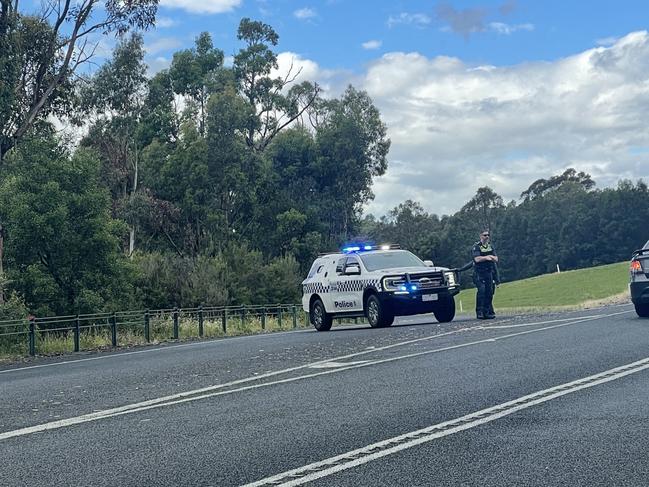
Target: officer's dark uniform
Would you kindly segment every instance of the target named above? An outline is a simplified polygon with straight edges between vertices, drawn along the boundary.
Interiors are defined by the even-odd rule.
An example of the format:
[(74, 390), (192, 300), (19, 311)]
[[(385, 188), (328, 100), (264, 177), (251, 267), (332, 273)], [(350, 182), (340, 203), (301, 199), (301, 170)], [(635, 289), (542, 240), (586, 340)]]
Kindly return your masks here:
[[(498, 272), (495, 262), (488, 261), (474, 262), (474, 269), (473, 280), (477, 288), (476, 305), (476, 314), (478, 318), (494, 318), (495, 314), (492, 303), (494, 291), (494, 281), (498, 284)], [(496, 255), (495, 251), (490, 242), (482, 243), (479, 241), (473, 246), (472, 253), (473, 258), (480, 256)]]

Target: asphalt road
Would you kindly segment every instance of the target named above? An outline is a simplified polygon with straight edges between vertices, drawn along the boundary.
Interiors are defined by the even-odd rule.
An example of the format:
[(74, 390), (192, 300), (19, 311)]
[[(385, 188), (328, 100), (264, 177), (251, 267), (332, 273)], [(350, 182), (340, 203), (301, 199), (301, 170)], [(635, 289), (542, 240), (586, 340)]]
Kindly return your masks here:
[(630, 304), (562, 314), (505, 317), (489, 321), (461, 319), (442, 326), (429, 317), (401, 319), (392, 328), (375, 330), (364, 326), (334, 328), (330, 333), (303, 331), (162, 346), (111, 353), (85, 353), (0, 367), (0, 486), (163, 486), (298, 485), (335, 486), (520, 485), (649, 486), (649, 351), (649, 320), (637, 318)]

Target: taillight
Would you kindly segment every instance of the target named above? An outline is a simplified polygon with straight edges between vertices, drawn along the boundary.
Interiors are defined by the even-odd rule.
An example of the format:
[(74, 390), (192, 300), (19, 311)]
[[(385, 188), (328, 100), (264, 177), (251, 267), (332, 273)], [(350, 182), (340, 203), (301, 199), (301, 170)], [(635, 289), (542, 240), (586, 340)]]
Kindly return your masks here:
[(637, 260), (633, 260), (631, 263), (630, 270), (631, 272), (638, 273), (642, 272), (642, 268), (640, 262)]

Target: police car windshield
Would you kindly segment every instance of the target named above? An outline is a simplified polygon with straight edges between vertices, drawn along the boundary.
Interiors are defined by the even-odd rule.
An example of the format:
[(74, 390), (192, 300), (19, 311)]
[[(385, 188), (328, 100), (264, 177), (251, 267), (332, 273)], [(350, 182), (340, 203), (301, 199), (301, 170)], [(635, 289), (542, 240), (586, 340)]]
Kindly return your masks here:
[(363, 254), (360, 257), (366, 269), (371, 272), (377, 270), (404, 267), (421, 267), (425, 265), (420, 259), (413, 254), (407, 251), (390, 251), (388, 252), (382, 252)]

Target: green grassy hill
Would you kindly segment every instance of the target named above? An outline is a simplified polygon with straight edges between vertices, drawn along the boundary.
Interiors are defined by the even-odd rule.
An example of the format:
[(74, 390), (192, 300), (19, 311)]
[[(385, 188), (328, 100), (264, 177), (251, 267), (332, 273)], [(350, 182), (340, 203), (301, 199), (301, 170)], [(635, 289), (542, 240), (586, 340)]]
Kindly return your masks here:
[[(522, 308), (541, 308), (578, 306), (591, 301), (601, 300), (624, 293), (628, 289), (629, 267), (628, 262), (624, 262), (596, 267), (539, 276), (527, 279), (502, 284), (496, 291), (494, 302), (495, 309)], [(474, 312), (476, 289), (472, 288), (464, 290), (455, 298), (457, 311), (460, 311), (460, 300), (464, 312)]]

